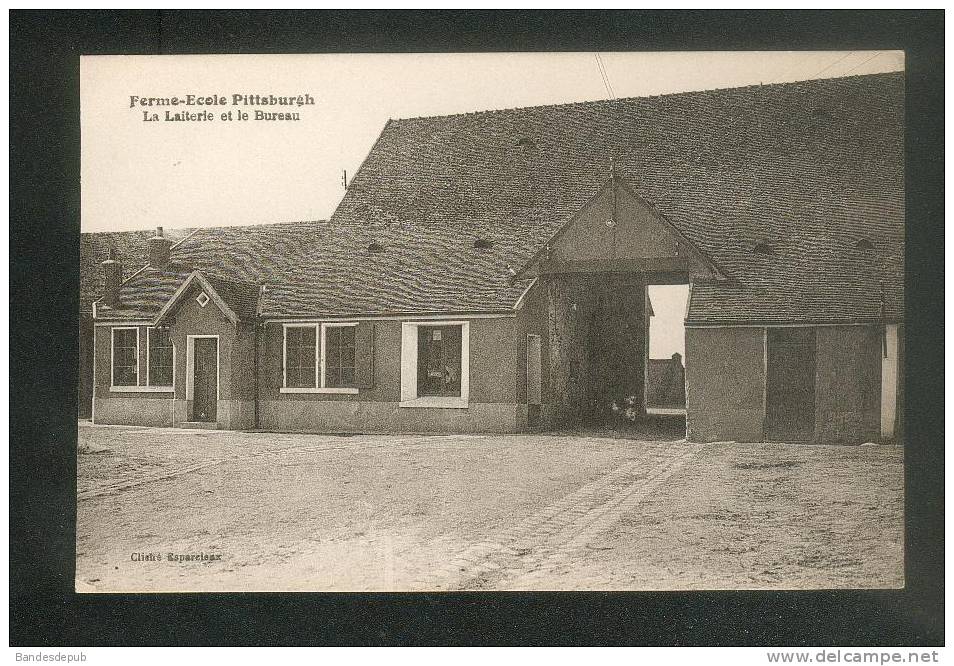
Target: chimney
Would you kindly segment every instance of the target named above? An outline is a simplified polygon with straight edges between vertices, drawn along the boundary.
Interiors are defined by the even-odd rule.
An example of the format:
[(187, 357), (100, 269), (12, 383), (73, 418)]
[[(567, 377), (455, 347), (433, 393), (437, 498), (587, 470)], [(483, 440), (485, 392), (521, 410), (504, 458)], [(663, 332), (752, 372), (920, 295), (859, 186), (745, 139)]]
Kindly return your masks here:
[(149, 239), (149, 265), (154, 268), (162, 268), (169, 262), (171, 245), (171, 241), (164, 237), (162, 227), (157, 227), (156, 235)]
[(119, 293), (123, 278), (123, 270), (121, 262), (116, 257), (115, 247), (110, 247), (108, 253), (108, 258), (101, 263), (104, 273), (104, 289), (103, 298), (104, 304), (112, 308), (119, 307), (120, 303)]

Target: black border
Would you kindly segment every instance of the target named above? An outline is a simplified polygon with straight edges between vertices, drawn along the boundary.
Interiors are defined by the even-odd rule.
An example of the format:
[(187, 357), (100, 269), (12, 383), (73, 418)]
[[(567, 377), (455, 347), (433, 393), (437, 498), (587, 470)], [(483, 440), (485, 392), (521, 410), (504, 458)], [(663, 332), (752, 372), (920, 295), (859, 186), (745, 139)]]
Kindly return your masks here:
[[(10, 642), (15, 646), (176, 645), (943, 645), (943, 64), (943, 11), (603, 12), (366, 12), (10, 11), (10, 163)], [(79, 54), (99, 54), (556, 50), (855, 49), (904, 49), (907, 53), (907, 267), (906, 381), (907, 587), (904, 591), (504, 594), (243, 594), (77, 595), (72, 592), (74, 551), (79, 200)]]

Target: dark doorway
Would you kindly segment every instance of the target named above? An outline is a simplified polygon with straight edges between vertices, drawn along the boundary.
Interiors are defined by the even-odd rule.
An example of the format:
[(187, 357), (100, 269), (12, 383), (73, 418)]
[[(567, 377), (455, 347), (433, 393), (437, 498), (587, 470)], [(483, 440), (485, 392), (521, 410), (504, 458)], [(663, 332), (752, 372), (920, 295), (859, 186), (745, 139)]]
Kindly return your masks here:
[(215, 422), (217, 417), (218, 349), (218, 340), (214, 338), (195, 338), (194, 343), (194, 373), (193, 396), (193, 421)]
[(815, 423), (815, 328), (769, 328), (767, 332), (767, 362), (765, 439), (774, 441), (813, 439)]
[(592, 313), (589, 318), (586, 339), (586, 381), (585, 385), (586, 407), (584, 420), (590, 424), (613, 423), (622, 420), (634, 421), (643, 416), (643, 299), (642, 285), (630, 283), (619, 277), (615, 283), (607, 276), (606, 284), (594, 299)]

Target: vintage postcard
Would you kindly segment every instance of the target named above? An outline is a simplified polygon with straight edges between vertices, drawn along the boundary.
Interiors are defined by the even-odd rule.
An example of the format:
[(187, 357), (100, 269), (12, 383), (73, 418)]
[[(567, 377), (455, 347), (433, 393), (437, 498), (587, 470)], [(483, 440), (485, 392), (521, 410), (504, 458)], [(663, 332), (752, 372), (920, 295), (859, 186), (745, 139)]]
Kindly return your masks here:
[(81, 58), (82, 206), (76, 588), (77, 592), (828, 589), (904, 587), (903, 489), (904, 55), (895, 51), (819, 52), (552, 53), (181, 56), (90, 56)]

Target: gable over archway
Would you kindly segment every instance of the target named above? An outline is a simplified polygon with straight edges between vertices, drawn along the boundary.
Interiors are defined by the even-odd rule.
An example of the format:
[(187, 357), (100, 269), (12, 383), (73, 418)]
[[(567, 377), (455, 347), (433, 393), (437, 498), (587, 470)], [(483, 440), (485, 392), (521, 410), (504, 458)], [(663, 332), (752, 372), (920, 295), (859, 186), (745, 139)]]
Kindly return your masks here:
[(612, 272), (677, 273), (702, 278), (721, 279), (725, 277), (718, 267), (656, 210), (621, 179), (615, 176), (610, 178), (591, 200), (562, 226), (547, 243), (516, 275), (517, 279), (535, 277), (543, 274)]

